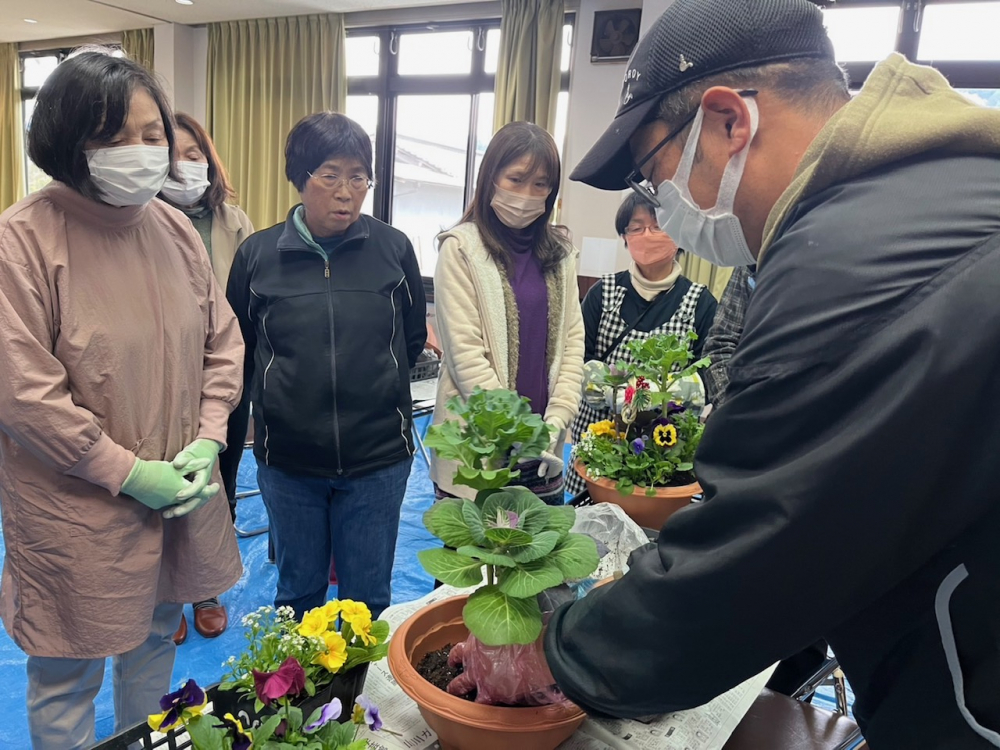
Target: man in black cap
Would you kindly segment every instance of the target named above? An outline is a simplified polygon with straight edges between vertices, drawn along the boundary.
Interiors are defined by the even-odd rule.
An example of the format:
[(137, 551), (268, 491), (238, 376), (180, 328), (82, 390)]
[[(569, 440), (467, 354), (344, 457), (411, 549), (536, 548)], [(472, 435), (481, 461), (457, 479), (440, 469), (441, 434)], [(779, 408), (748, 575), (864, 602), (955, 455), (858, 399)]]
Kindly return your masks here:
[(855, 714), (873, 750), (967, 750), (1000, 746), (1000, 112), (970, 104), (935, 71), (893, 55), (878, 66), (852, 101), (817, 8), (806, 0), (676, 0), (638, 45), (627, 68), (618, 115), (571, 177), (603, 189), (652, 190), (660, 226), (686, 250), (721, 265), (758, 267), (739, 349), (730, 361), (727, 401), (708, 421), (695, 466), (707, 500), (671, 517), (654, 548), (636, 553), (624, 578), (555, 613), (545, 635), (545, 655), (556, 682), (570, 698), (588, 710), (629, 718), (695, 707), (825, 636), (836, 653), (856, 693)]

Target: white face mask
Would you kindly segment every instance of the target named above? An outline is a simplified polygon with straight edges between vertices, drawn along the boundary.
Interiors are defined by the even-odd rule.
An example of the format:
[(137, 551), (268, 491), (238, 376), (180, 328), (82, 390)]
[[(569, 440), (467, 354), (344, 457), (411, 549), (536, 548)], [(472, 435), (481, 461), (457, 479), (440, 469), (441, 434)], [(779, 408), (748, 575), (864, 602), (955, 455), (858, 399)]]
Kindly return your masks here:
[(508, 227), (514, 229), (522, 229), (530, 225), (545, 213), (545, 205), (548, 195), (541, 197), (525, 196), (495, 185), (495, 193), (491, 201), (491, 205), (500, 221)]
[(734, 200), (740, 184), (751, 144), (757, 131), (759, 120), (757, 105), (751, 97), (746, 100), (751, 118), (750, 139), (744, 148), (730, 159), (722, 178), (716, 204), (713, 208), (703, 209), (697, 206), (689, 191), (689, 182), (703, 122), (704, 109), (699, 108), (692, 125), (692, 129), (673, 179), (665, 181), (658, 187), (656, 196), (660, 205), (655, 211), (658, 224), (680, 247), (718, 266), (733, 267), (751, 265), (757, 262), (749, 249), (740, 221), (733, 213)]
[(161, 194), (177, 205), (186, 207), (191, 206), (199, 202), (210, 185), (208, 174), (209, 165), (207, 163), (187, 161), (180, 161), (175, 163), (175, 168), (181, 178), (180, 182), (168, 176), (161, 190)]
[(90, 172), (106, 203), (115, 206), (145, 205), (159, 193), (169, 172), (170, 160), (169, 148), (165, 146), (153, 146), (137, 145), (132, 146), (108, 147), (85, 151)]

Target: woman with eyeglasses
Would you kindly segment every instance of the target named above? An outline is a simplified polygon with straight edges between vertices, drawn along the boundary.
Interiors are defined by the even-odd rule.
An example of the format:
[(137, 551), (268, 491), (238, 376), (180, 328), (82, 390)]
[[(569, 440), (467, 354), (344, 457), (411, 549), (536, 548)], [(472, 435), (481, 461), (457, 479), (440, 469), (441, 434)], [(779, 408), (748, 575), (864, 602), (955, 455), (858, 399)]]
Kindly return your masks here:
[(390, 602), (390, 584), (400, 511), (413, 457), (409, 373), (426, 342), (425, 299), (418, 263), (411, 244), (403, 233), (360, 212), (372, 183), (372, 141), (359, 124), (340, 114), (326, 112), (307, 116), (292, 129), (285, 144), (286, 176), (302, 197), (283, 222), (249, 237), (237, 252), (226, 294), (239, 320), (247, 348), (244, 405), (252, 401), (258, 478), (275, 543), (278, 578), (275, 606), (291, 606), (297, 615), (325, 603), (332, 556), (336, 556), (340, 598), (366, 602), (375, 618)]
[[(611, 364), (630, 360), (626, 344), (660, 334), (673, 334), (683, 337), (693, 330), (699, 338), (692, 343), (695, 356), (700, 358), (703, 345), (715, 316), (717, 301), (704, 285), (695, 283), (684, 277), (676, 256), (681, 252), (674, 242), (658, 225), (651, 205), (637, 193), (631, 192), (621, 205), (615, 217), (616, 231), (624, 240), (632, 260), (627, 271), (606, 275), (590, 289), (583, 302), (583, 315), (585, 327), (585, 370), (590, 371), (592, 362)], [(608, 418), (609, 410), (602, 400), (584, 399), (570, 433), (575, 444), (590, 424)], [(567, 471), (567, 490), (575, 495), (585, 488), (584, 480), (574, 471)]]

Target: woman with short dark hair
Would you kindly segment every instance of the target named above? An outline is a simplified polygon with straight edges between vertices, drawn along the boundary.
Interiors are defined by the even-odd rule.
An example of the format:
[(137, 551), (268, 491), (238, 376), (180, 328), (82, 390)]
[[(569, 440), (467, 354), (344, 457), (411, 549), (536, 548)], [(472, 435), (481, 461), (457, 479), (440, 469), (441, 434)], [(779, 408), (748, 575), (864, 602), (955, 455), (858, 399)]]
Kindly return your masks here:
[(184, 603), (217, 595), (238, 581), (242, 568), (227, 506), (219, 491), (217, 456), (225, 446), (227, 418), (240, 397), (243, 348), (237, 323), (224, 299), (196, 231), (181, 213), (154, 198), (167, 178), (175, 138), (166, 97), (152, 75), (134, 61), (90, 50), (60, 64), (39, 91), (28, 137), (29, 156), (54, 182), (0, 214), (0, 493), (6, 554), (0, 597), (0, 614), (12, 639), (27, 653), (29, 731), (34, 750), (72, 750), (94, 744), (94, 699), (102, 685), (106, 657), (113, 656), (117, 729), (143, 721), (169, 689), (175, 649), (171, 639)]
[[(677, 259), (681, 252), (672, 238), (659, 227), (652, 205), (632, 191), (620, 205), (615, 218), (615, 231), (624, 241), (632, 259), (629, 270), (606, 275), (589, 290), (583, 302), (583, 315), (586, 333), (585, 356), (588, 371), (594, 370), (590, 364), (597, 361), (611, 366), (620, 361), (632, 362), (627, 344), (661, 334), (674, 334), (682, 338), (692, 331), (699, 337), (692, 343), (695, 357), (699, 357), (715, 315), (717, 302), (707, 288), (684, 277)], [(571, 431), (574, 444), (591, 424), (609, 418), (610, 410), (602, 394), (595, 399), (584, 399)], [(567, 478), (567, 490), (575, 496), (585, 488), (585, 482), (576, 471), (570, 471)]]
[(426, 305), (420, 271), (411, 243), (404, 234), (360, 211), (372, 181), (372, 146), (366, 131), (342, 114), (327, 112), (307, 116), (292, 129), (286, 143), (286, 176), (299, 192), (302, 202), (291, 210), (284, 222), (252, 235), (238, 251), (226, 293), (239, 319), (248, 351), (244, 402), (252, 401), (259, 482), (275, 542), (278, 579), (275, 606), (291, 606), (298, 615), (325, 602), (332, 555), (336, 557), (340, 598), (366, 602), (375, 617), (390, 603), (391, 575), (401, 506), (414, 454), (409, 373), (426, 341)]
[[(237, 206), (229, 202), (235, 200), (236, 194), (210, 137), (203, 127), (190, 115), (179, 112), (175, 114), (175, 156), (174, 167), (179, 179), (167, 178), (159, 197), (183, 212), (190, 220), (201, 238), (219, 284), (225, 288), (237, 249), (254, 230), (249, 217)], [(243, 434), (227, 434), (227, 444), (232, 447), (221, 455), (219, 460), (223, 482), (233, 521), (236, 517), (236, 480), (246, 434), (245, 428)], [(195, 629), (205, 638), (221, 636), (228, 626), (227, 608), (215, 597), (193, 604)], [(186, 619), (183, 614), (173, 640), (178, 646), (185, 642), (188, 631)]]

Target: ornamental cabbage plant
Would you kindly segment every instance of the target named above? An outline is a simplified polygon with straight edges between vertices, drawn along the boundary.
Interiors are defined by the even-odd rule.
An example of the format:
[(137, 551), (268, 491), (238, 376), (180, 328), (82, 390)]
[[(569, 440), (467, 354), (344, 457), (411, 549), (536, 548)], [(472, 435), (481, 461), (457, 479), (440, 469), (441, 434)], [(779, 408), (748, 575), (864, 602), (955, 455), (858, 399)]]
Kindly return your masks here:
[(466, 402), (454, 398), (447, 407), (456, 418), (430, 428), (427, 443), (442, 457), (460, 462), (455, 481), (478, 490), (475, 500), (450, 499), (437, 502), (423, 515), (426, 528), (446, 546), (417, 554), (425, 570), (443, 583), (463, 588), (484, 584), (470, 596), (462, 615), (471, 634), (488, 646), (532, 643), (542, 634), (542, 613), (538, 596), (569, 581), (584, 579), (598, 567), (599, 555), (594, 539), (570, 531), (575, 521), (575, 509), (569, 506), (549, 506), (524, 487), (505, 486), (519, 475), (516, 466), (519, 460), (537, 458), (550, 442), (549, 430), (540, 417), (530, 411), (528, 401), (509, 391), (476, 389)]

